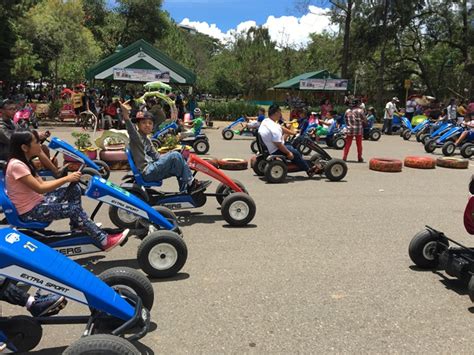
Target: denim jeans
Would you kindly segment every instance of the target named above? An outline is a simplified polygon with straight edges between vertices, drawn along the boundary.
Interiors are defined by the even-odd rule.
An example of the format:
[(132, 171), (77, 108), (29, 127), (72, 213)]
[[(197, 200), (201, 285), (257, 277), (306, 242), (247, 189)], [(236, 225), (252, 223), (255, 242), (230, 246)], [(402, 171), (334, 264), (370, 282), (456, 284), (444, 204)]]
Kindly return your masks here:
[(179, 152), (173, 151), (159, 157), (159, 159), (147, 165), (143, 173), (144, 180), (149, 182), (156, 181), (160, 181), (172, 176), (176, 176), (182, 192), (193, 179), (193, 175), (191, 171), (183, 157)]
[(382, 131), (386, 134), (391, 135), (392, 133), (392, 119), (384, 119), (384, 121)]
[[(292, 153), (294, 157), (292, 161), (294, 163), (303, 171), (307, 172), (310, 168), (306, 160), (303, 159), (303, 157), (299, 151), (291, 145), (285, 143), (285, 147)], [(279, 150), (271, 154), (279, 155), (283, 155), (287, 155)]]

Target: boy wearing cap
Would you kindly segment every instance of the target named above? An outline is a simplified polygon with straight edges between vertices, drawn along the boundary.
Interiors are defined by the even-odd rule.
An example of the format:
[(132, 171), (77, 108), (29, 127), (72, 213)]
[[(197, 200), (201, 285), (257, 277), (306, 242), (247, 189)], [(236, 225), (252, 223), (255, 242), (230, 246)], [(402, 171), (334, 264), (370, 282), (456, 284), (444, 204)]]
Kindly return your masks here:
[(178, 180), (179, 186), (181, 192), (193, 193), (204, 188), (209, 182), (200, 182), (194, 178), (192, 173), (182, 155), (177, 151), (170, 152), (164, 155), (160, 155), (154, 148), (148, 136), (152, 133), (153, 127), (153, 115), (149, 112), (144, 112), (138, 111), (136, 117), (138, 131), (130, 119), (130, 112), (131, 108), (125, 103), (120, 103), (121, 108), (127, 131), (130, 139), (129, 146), (130, 151), (135, 164), (143, 175), (144, 180), (149, 182), (162, 180), (172, 176), (176, 176)]
[(392, 125), (392, 121), (394, 113), (398, 111), (396, 104), (399, 101), (397, 97), (393, 97), (392, 100), (387, 103), (385, 107), (384, 122), (382, 131), (387, 135), (391, 135)]

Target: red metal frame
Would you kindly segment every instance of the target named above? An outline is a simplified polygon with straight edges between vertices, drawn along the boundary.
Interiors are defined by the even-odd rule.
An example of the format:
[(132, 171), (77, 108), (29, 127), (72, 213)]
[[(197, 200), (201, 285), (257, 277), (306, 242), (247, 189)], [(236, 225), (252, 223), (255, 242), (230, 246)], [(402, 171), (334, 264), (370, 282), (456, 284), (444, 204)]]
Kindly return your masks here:
[(200, 158), (195, 154), (190, 154), (188, 161), (188, 166), (192, 169), (203, 173), (217, 180), (230, 188), (236, 192), (244, 192), (233, 180), (223, 173), (223, 172), (206, 161)]

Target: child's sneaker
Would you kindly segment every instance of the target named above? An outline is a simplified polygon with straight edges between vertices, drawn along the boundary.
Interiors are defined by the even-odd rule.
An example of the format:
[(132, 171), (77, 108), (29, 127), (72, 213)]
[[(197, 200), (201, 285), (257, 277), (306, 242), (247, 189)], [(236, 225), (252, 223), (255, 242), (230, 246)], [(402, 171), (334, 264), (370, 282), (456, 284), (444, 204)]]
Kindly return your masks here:
[(107, 252), (111, 250), (122, 243), (127, 236), (129, 232), (129, 229), (125, 229), (122, 233), (114, 234), (109, 234), (106, 238), (105, 243), (102, 244), (102, 249)]
[(37, 293), (35, 296), (35, 299), (29, 308), (30, 313), (35, 317), (50, 316), (59, 313), (60, 310), (64, 308), (67, 303), (67, 301), (64, 296), (60, 296), (52, 293), (41, 295)]

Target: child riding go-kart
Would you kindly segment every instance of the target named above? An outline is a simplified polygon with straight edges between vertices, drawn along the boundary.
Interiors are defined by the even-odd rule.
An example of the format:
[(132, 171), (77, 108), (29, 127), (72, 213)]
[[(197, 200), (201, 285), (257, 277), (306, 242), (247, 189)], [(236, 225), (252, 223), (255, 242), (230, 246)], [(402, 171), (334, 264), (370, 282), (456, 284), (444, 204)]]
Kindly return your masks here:
[(401, 119), (402, 124), (402, 128), (401, 137), (405, 140), (409, 140), (414, 133), (417, 137), (428, 128), (430, 124), (430, 120), (429, 119), (425, 119), (425, 120), (414, 127), (412, 125), (410, 121), (404, 116), (402, 116)]
[(78, 264), (58, 253), (42, 243), (14, 229), (6, 228), (0, 230), (0, 277), (6, 278), (0, 290), (0, 298), (4, 299), (2, 294), (10, 282), (18, 282), (57, 294), (86, 305), (87, 315), (38, 317), (26, 316), (0, 317), (0, 349), (15, 352), (26, 352), (35, 348), (41, 341), (44, 325), (86, 324), (86, 328), (82, 333), (82, 338), (66, 349), (65, 354), (103, 353), (112, 354), (139, 354), (138, 350), (130, 343), (145, 336), (149, 330), (150, 322), (149, 311), (153, 305), (154, 295), (150, 282), (141, 274), (133, 269), (121, 267), (110, 269), (97, 277)]
[[(448, 237), (442, 232), (426, 225), (426, 228), (414, 236), (409, 245), (409, 256), (416, 266), (423, 269), (440, 270), (445, 270), (448, 275), (458, 278), (468, 285), (468, 291), (471, 301), (474, 301), (474, 249), (466, 246)], [(466, 230), (470, 235), (474, 234), (474, 181), (472, 178), (469, 186), (470, 196), (464, 214), (464, 225)], [(450, 243), (454, 244), (454, 247), (450, 247)]]
[[(148, 230), (141, 232), (144, 238), (137, 251), (137, 261), (142, 270), (152, 277), (170, 277), (177, 273), (185, 264), (187, 257), (187, 249), (179, 228), (172, 212), (165, 208), (153, 208), (140, 199), (114, 184), (94, 175), (88, 182), (83, 181), (79, 183), (85, 187), (85, 195), (99, 202), (91, 216), (91, 220), (95, 217), (101, 207), (105, 203), (115, 207), (114, 213), (134, 214), (148, 220)], [(21, 219), (15, 207), (8, 196), (5, 189), (4, 166), (0, 174), (0, 202), (8, 224), (18, 229), (23, 233), (44, 243), (67, 256), (73, 256), (99, 252), (103, 251), (101, 247), (96, 240), (83, 231), (72, 232), (68, 231), (58, 232), (46, 229), (50, 223), (46, 222), (26, 222)], [(110, 233), (122, 232), (117, 230), (103, 229)]]
[[(438, 138), (432, 139), (427, 140), (424, 146), (426, 152), (430, 153), (434, 152), (437, 148), (442, 148), (443, 154), (447, 156), (454, 154), (454, 152), (456, 147), (454, 143), (457, 139), (463, 132), (466, 128), (460, 125), (453, 125), (452, 127)], [(451, 142), (454, 144), (447, 144)]]
[[(240, 117), (222, 130), (222, 137), (226, 140), (231, 140), (235, 135), (246, 136), (254, 137), (258, 128), (258, 121), (252, 122), (247, 122), (247, 119), (244, 117)], [(242, 126), (241, 129), (237, 129), (237, 126)]]

